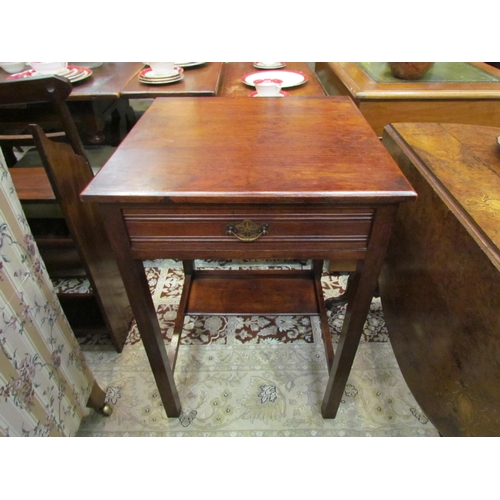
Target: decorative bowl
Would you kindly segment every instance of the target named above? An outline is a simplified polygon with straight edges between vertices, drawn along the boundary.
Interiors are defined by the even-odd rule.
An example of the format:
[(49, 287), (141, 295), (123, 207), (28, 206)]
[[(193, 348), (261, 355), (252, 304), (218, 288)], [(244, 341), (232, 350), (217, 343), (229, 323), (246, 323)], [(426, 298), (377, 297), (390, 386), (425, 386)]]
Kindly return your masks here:
[(67, 62), (29, 62), (30, 66), (38, 73), (42, 74), (47, 75), (57, 74), (63, 72), (67, 67)]
[(396, 78), (407, 80), (417, 80), (423, 77), (430, 69), (434, 63), (432, 62), (388, 62), (392, 73)]
[(23, 71), (25, 67), (26, 62), (0, 62), (0, 67), (5, 71), (8, 73), (18, 73)]

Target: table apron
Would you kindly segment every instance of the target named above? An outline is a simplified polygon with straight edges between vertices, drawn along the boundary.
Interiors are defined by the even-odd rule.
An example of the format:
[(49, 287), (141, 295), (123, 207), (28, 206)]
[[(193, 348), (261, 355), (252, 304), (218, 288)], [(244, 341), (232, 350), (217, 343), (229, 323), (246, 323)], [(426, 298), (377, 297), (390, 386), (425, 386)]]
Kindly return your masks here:
[(170, 249), (163, 245), (153, 246), (149, 244), (144, 248), (131, 247), (132, 257), (137, 260), (172, 259), (184, 260), (188, 259), (260, 259), (264, 260), (268, 259), (319, 260), (361, 260), (365, 258), (367, 251), (365, 247), (353, 247), (341, 248), (337, 246), (326, 247), (323, 243), (320, 248), (305, 244), (298, 246), (295, 242), (290, 248), (278, 247), (274, 248), (253, 246), (249, 251), (249, 245), (240, 245), (240, 248), (230, 248), (218, 246), (211, 247), (203, 246), (199, 248), (191, 247), (181, 248), (177, 247)]

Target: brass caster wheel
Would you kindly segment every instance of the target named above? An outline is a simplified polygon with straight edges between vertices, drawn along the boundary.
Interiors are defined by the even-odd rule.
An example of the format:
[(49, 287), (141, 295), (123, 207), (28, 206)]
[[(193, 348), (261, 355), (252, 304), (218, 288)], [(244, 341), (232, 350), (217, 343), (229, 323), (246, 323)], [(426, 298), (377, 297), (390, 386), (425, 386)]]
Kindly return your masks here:
[(113, 408), (108, 404), (104, 404), (100, 409), (96, 410), (97, 412), (98, 413), (103, 416), (108, 417), (113, 414)]

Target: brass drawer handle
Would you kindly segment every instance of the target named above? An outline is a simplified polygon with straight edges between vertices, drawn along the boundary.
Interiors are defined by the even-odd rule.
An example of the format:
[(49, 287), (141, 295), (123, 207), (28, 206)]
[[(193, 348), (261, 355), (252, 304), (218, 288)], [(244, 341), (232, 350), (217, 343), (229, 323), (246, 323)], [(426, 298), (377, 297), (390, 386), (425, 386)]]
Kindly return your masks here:
[(227, 234), (235, 236), (237, 238), (241, 241), (247, 242), (251, 242), (256, 240), (262, 236), (268, 234), (268, 224), (259, 224), (254, 222), (250, 220), (243, 220), (243, 221), (234, 225), (228, 224), (227, 227)]

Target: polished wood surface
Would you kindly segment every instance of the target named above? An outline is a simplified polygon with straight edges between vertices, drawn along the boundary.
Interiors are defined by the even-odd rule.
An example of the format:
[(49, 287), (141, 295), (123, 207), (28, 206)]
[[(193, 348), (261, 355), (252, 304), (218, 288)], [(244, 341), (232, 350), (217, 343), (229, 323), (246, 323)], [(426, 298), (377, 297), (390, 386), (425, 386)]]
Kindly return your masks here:
[(92, 69), (92, 76), (87, 79), (74, 83), (73, 90), (68, 98), (70, 109), (87, 143), (94, 144), (106, 143), (116, 146), (135, 123), (135, 115), (126, 97), (122, 95), (123, 90), (144, 65), (138, 62), (104, 62), (102, 66)]
[[(479, 82), (449, 81), (443, 82), (401, 81), (394, 83), (378, 83), (353, 62), (316, 62), (316, 72), (329, 95), (346, 95), (352, 98), (377, 134), (382, 136), (384, 126), (390, 123), (409, 122), (439, 122), (472, 124), (490, 126), (500, 126), (500, 81)], [(495, 77), (500, 78), (500, 70), (484, 63), (468, 63)]]
[[(71, 101), (84, 100), (111, 99), (118, 99), (124, 86), (132, 79), (143, 66), (143, 63), (135, 62), (104, 62), (102, 66), (92, 69), (92, 75), (88, 78), (74, 83), (72, 92), (67, 99)], [(0, 68), (0, 82), (7, 81), (7, 78), (11, 75)], [(27, 64), (25, 70), (32, 69)]]
[[(88, 78), (74, 83), (71, 93), (67, 98), (69, 107), (85, 143), (92, 144), (100, 144), (105, 143), (117, 145), (123, 137), (125, 132), (135, 123), (135, 118), (127, 100), (120, 95), (126, 85), (137, 73), (143, 67), (143, 63), (129, 62), (104, 62), (102, 66), (92, 69), (92, 75)], [(0, 83), (8, 80), (9, 74), (0, 68)], [(109, 123), (114, 119), (115, 123)], [(26, 66), (26, 70), (31, 68)], [(122, 123), (118, 123), (121, 119)]]
[[(178, 99), (156, 99), (111, 158), (82, 194), (83, 200), (99, 202), (160, 393), (168, 416), (178, 416), (181, 408), (173, 377), (175, 354), (168, 359), (141, 261), (152, 258), (175, 258), (183, 260), (186, 278), (175, 330), (180, 331), (185, 313), (215, 311), (246, 312), (255, 300), (252, 290), (263, 290), (262, 279), (276, 279), (277, 286), (267, 290), (266, 304), (279, 314), (283, 298), (280, 293), (287, 285), (304, 297), (304, 303), (320, 317), (330, 375), (322, 410), (325, 419), (336, 415), (377, 281), (395, 212), (400, 202), (414, 198), (415, 192), (349, 98), (260, 99), (208, 97)], [(334, 355), (320, 284), (322, 261), (333, 256), (359, 260), (340, 344)], [(313, 259), (312, 270), (306, 275), (244, 273), (240, 275), (216, 273), (210, 277), (194, 268), (193, 258), (254, 259), (280, 258)], [(237, 295), (231, 279), (244, 279)], [(213, 291), (220, 284), (227, 293)], [(310, 288), (301, 292), (301, 286), (308, 282)], [(299, 280), (299, 286), (289, 285), (294, 280)], [(199, 298), (211, 294), (219, 298)], [(249, 227), (248, 234), (238, 228)], [(290, 311), (284, 305), (280, 313)]]
[(138, 73), (145, 67), (143, 64), (134, 76), (123, 88), (121, 92), (122, 97), (131, 98), (141, 98), (201, 96), (216, 96), (220, 85), (223, 62), (207, 62), (199, 66), (187, 67), (184, 68), (184, 77), (181, 81), (163, 85), (149, 85), (141, 83), (137, 77)]
[[(218, 95), (221, 96), (242, 97), (246, 97), (256, 89), (247, 85), (242, 82), (242, 77), (247, 74), (260, 71), (264, 73), (267, 70), (262, 70), (255, 68), (251, 62), (233, 62), (224, 64), (222, 75), (222, 81)], [(286, 67), (282, 70), (299, 71), (307, 75), (308, 81), (304, 84), (294, 87), (283, 89), (292, 96), (323, 96), (327, 94), (319, 81), (314, 72), (306, 62), (287, 62)]]
[(40, 127), (33, 125), (31, 129), (45, 166), (52, 187), (85, 269), (92, 288), (93, 295), (98, 304), (116, 350), (121, 352), (125, 343), (132, 317), (130, 307), (119, 271), (111, 249), (101, 215), (96, 204), (84, 203), (79, 199), (80, 192), (86, 187), (93, 177), (92, 169), (85, 159), (75, 154), (70, 145), (54, 142), (47, 138)]
[(44, 167), (35, 167), (31, 168), (16, 168), (11, 171), (11, 175), (14, 179), (13, 180), (18, 196), (20, 200), (36, 202), (55, 202), (56, 200), (54, 193), (45, 171)]
[[(376, 136), (351, 101), (343, 97), (309, 98), (292, 103), (285, 99), (238, 99), (218, 98), (175, 100), (158, 98), (128, 135), (98, 175), (98, 179), (86, 193), (87, 198), (100, 202), (166, 203), (167, 199), (173, 202), (265, 203), (270, 197), (276, 203), (305, 203), (310, 197), (327, 202), (354, 204), (373, 200), (375, 192), (379, 201), (396, 202), (406, 198), (411, 190), (384, 148), (379, 148)], [(164, 175), (167, 167), (172, 168), (175, 175)]]
[(395, 223), (394, 232), (380, 279), (380, 289), (385, 318), (395, 355), (409, 387), (422, 409), (443, 436), (500, 436), (500, 155), (497, 142), (500, 128), (450, 124), (403, 123), (388, 126), (384, 134), (384, 143), (418, 193), (418, 202), (401, 206)]
[(87, 79), (74, 83), (72, 92), (69, 98), (70, 101), (83, 100), (88, 100), (117, 99), (122, 97), (122, 90), (126, 87), (127, 83), (133, 79), (139, 70), (143, 67), (143, 63), (139, 62), (104, 62), (102, 66), (98, 67), (92, 69), (92, 76)]

